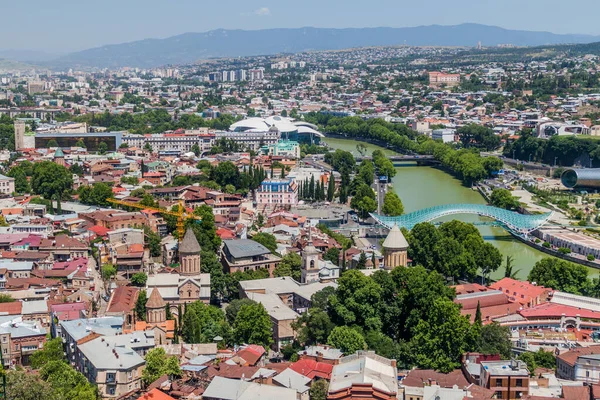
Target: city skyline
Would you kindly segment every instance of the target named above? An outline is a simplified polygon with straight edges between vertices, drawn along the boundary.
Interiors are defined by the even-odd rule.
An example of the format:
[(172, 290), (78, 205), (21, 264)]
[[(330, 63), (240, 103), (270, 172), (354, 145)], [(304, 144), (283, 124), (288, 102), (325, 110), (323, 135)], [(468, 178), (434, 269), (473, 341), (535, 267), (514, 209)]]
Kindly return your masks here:
[(250, 4), (236, 0), (228, 0), (225, 8), (215, 4), (204, 4), (191, 0), (179, 0), (165, 9), (157, 0), (121, 2), (110, 0), (104, 2), (102, 8), (67, 0), (51, 4), (37, 0), (27, 3), (27, 9), (21, 2), (5, 2), (3, 9), (6, 15), (22, 16), (6, 19), (0, 29), (0, 36), (9, 39), (0, 44), (0, 50), (28, 50), (43, 51), (53, 54), (61, 54), (111, 44), (116, 44), (152, 38), (165, 38), (188, 32), (204, 32), (216, 29), (243, 29), (252, 30), (274, 28), (318, 27), (325, 28), (398, 27), (409, 27), (427, 25), (455, 25), (463, 23), (477, 23), (511, 29), (577, 34), (600, 35), (600, 29), (594, 23), (594, 12), (578, 13), (578, 23), (576, 27), (564, 23), (564, 16), (570, 14), (574, 8), (593, 10), (598, 4), (590, 0), (583, 0), (567, 3), (552, 0), (548, 1), (534, 0), (525, 3), (515, 0), (493, 4), (482, 2), (474, 4), (467, 0), (459, 0), (450, 7), (440, 0), (432, 0), (426, 3), (402, 4), (388, 0), (377, 0), (368, 7), (360, 7), (336, 0), (325, 2), (309, 0), (302, 3), (282, 2), (267, 0), (254, 4)]

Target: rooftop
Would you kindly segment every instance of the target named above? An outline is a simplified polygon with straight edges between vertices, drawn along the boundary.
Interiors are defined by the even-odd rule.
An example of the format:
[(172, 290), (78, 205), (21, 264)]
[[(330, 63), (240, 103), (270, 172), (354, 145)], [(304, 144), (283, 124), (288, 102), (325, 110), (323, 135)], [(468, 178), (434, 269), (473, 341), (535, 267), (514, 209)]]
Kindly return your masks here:
[(349, 388), (355, 384), (372, 384), (373, 388), (389, 394), (395, 394), (398, 392), (397, 379), (397, 370), (394, 361), (385, 358), (377, 355), (373, 352), (360, 351), (355, 354), (342, 358), (339, 363), (333, 367), (329, 389), (329, 393), (335, 392)]
[(270, 250), (261, 244), (252, 240), (246, 239), (241, 239), (237, 240), (227, 240), (223, 241), (225, 247), (227, 252), (234, 258), (245, 258), (263, 255), (267, 254), (271, 254)]

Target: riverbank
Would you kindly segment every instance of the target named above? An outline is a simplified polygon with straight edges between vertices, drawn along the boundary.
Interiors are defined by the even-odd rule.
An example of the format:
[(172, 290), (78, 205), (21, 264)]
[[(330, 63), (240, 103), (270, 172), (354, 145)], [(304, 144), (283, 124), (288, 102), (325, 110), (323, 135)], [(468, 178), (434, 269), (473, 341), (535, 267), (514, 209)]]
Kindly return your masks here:
[[(448, 204), (487, 204), (487, 202), (478, 191), (465, 186), (460, 181), (443, 169), (429, 166), (418, 166), (414, 163), (408, 163), (396, 167), (397, 174), (391, 181), (394, 190), (402, 200), (406, 214), (407, 213), (434, 206)], [(517, 239), (501, 227), (485, 225), (478, 225), (477, 227), (486, 241), (497, 247), (505, 258), (509, 255), (514, 258), (514, 270), (519, 270), (516, 276), (524, 281), (535, 263), (548, 256), (544, 252)], [(354, 140), (330, 137), (324, 140), (333, 148), (352, 152), (357, 155), (356, 145), (363, 142)], [(456, 219), (466, 222), (479, 222), (484, 219), (475, 215), (456, 215), (439, 219), (443, 221)], [(367, 151), (381, 150), (387, 155), (398, 155), (393, 150), (370, 143), (366, 143)], [(500, 269), (490, 275), (492, 279), (501, 279), (504, 275), (504, 268)], [(590, 274), (597, 274), (597, 270), (589, 267)]]

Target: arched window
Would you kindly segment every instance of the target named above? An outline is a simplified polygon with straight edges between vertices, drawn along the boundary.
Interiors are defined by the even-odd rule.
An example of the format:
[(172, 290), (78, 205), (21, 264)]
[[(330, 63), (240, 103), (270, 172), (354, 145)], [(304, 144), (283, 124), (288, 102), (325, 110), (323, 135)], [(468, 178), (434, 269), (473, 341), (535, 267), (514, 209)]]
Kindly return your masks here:
[(310, 267), (312, 270), (315, 266), (315, 262), (316, 261), (312, 260), (310, 262)]

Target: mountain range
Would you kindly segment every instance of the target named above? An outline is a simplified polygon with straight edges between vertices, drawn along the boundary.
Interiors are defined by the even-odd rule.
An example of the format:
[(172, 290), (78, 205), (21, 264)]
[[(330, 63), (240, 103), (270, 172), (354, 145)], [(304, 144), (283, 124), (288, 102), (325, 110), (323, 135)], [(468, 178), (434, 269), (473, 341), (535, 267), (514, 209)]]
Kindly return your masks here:
[[(335, 50), (358, 47), (407, 45), (416, 46), (462, 46), (475, 47), (479, 41), (484, 46), (495, 46), (501, 44), (511, 44), (517, 46), (533, 46), (569, 43), (588, 43), (600, 40), (600, 36), (573, 34), (557, 34), (546, 32), (512, 30), (494, 26), (467, 23), (453, 26), (434, 25), (402, 28), (389, 28), (385, 27), (336, 29), (330, 28), (293, 28), (250, 30), (229, 30), (221, 29), (200, 33), (187, 33), (163, 39), (146, 39), (128, 43), (108, 45), (72, 53), (50, 60), (32, 60), (35, 64), (61, 68), (69, 67), (98, 68), (111, 68), (128, 66), (148, 68), (171, 64), (185, 64), (204, 59), (227, 57), (238, 57), (321, 50)], [(20, 61), (29, 61), (20, 57)]]

